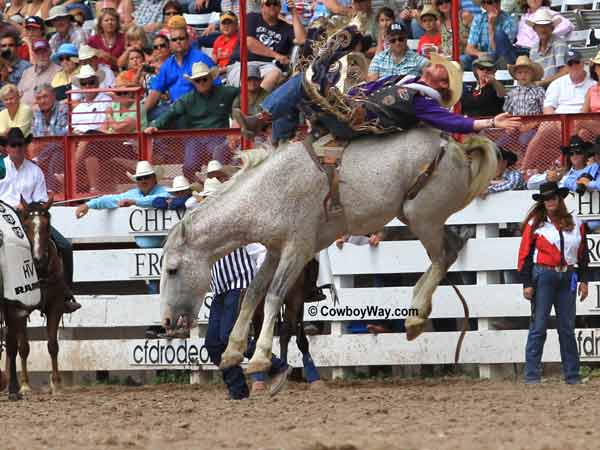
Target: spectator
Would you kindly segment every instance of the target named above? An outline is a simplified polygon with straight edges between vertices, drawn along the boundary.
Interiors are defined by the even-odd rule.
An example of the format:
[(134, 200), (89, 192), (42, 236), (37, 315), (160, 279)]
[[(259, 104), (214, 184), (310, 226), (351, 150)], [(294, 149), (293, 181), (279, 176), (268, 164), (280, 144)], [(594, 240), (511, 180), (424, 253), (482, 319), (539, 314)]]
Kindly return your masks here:
[(584, 100), (584, 104), (582, 108), (582, 113), (587, 113), (594, 112), (592, 113), (600, 112), (600, 86), (599, 82), (600, 66), (600, 51), (594, 58), (590, 60), (590, 66), (589, 70), (590, 76), (596, 83), (596, 84), (590, 87), (587, 92)]
[(408, 33), (404, 25), (400, 23), (395, 23), (391, 25), (386, 38), (389, 45), (389, 48), (375, 55), (369, 67), (368, 78), (369, 81), (392, 75), (407, 75), (420, 76), (423, 68), (429, 63), (427, 59), (419, 55), (412, 50), (408, 49), (407, 42)]
[(163, 22), (145, 27), (144, 29), (148, 32), (147, 28), (151, 28), (158, 30), (158, 34), (166, 35), (168, 36), (170, 32), (170, 28), (174, 28), (169, 23), (173, 17), (178, 17), (178, 21), (183, 19), (183, 23), (181, 26), (186, 29), (191, 42), (196, 42), (198, 38), (197, 34), (194, 28), (188, 25), (182, 17), (185, 12), (182, 6), (176, 0), (169, 0), (163, 8)]
[(66, 8), (67, 12), (71, 15), (76, 25), (83, 29), (86, 22), (93, 22), (93, 15), (91, 10), (86, 4), (82, 3), (70, 3), (66, 4)]
[(531, 24), (534, 16), (538, 11), (545, 11), (544, 17), (549, 19), (551, 24), (555, 25), (552, 31), (552, 35), (558, 38), (565, 38), (574, 28), (573, 24), (567, 19), (562, 16), (557, 12), (550, 9), (550, 0), (526, 0), (526, 13), (522, 15), (518, 24), (518, 28), (516, 40), (516, 45), (523, 48), (531, 49), (538, 43), (539, 39), (538, 35)]
[(395, 19), (395, 13), (391, 8), (383, 7), (377, 12), (376, 19), (378, 27), (377, 40), (377, 45), (375, 51), (377, 53), (389, 47), (388, 46), (385, 40), (387, 32), (390, 26), (394, 23)]
[(52, 60), (55, 64), (59, 64), (63, 68), (57, 72), (52, 79), (51, 84), (56, 92), (56, 96), (58, 100), (63, 100), (67, 98), (67, 92), (71, 87), (72, 79), (78, 73), (79, 69), (78, 51), (74, 44), (66, 43), (61, 45), (56, 53), (52, 56)]
[[(105, 93), (86, 92), (82, 94), (81, 102), (73, 108), (71, 121), (74, 133), (81, 134), (97, 131), (105, 121), (105, 111), (110, 102), (111, 98)], [(104, 77), (104, 73), (100, 70), (96, 71), (89, 65), (83, 65), (78, 74), (73, 77), (73, 85), (79, 89), (97, 89)]]
[(41, 39), (45, 39), (46, 33), (44, 22), (42, 18), (35, 16), (30, 16), (25, 21), (24, 28), (21, 39), (22, 44), (19, 48), (20, 52), (23, 47), (23, 43), (26, 51), (18, 54), (23, 59), (28, 59), (31, 63), (35, 64), (35, 55), (32, 48), (33, 42)]
[(512, 115), (516, 115), (527, 116), (543, 114), (543, 108), (545, 93), (543, 88), (535, 84), (543, 75), (543, 68), (538, 64), (531, 61), (529, 57), (523, 55), (518, 57), (515, 64), (508, 66), (509, 74), (519, 83), (511, 89), (506, 96), (503, 109)]
[(28, 105), (32, 105), (34, 100), (34, 89), (43, 84), (51, 82), (57, 72), (61, 70), (60, 66), (55, 64), (50, 61), (50, 47), (48, 41), (44, 39), (40, 39), (32, 42), (32, 52), (35, 56), (33, 65), (24, 71), (18, 86), (21, 96), (21, 101)]
[[(49, 83), (37, 84), (34, 89), (35, 103), (37, 107), (33, 112), (32, 133), (34, 137), (63, 136), (67, 133), (68, 121), (68, 108), (66, 104), (57, 101), (54, 90)], [(36, 155), (35, 160), (42, 169), (45, 174), (49, 190), (59, 193), (64, 176), (64, 150), (62, 143), (52, 142), (38, 142), (34, 141), (31, 145), (31, 152)]]
[[(136, 92), (128, 92), (108, 93), (115, 100), (105, 109), (106, 118), (103, 126), (101, 130), (106, 133), (133, 133), (139, 131), (137, 125), (139, 117), (143, 131), (146, 124), (146, 117), (142, 102), (140, 105), (140, 110), (139, 112), (135, 100), (136, 96)], [(140, 88), (135, 76), (131, 76), (131, 73), (123, 72), (117, 77), (116, 88)]]
[[(213, 86), (213, 80), (219, 71), (215, 65), (211, 68), (204, 63), (198, 62), (193, 65), (192, 76), (184, 75), (186, 79), (193, 83), (195, 90), (182, 97), (168, 108), (166, 112), (152, 122), (146, 132), (152, 133), (167, 126), (172, 120), (181, 117), (186, 118), (186, 128), (228, 128), (233, 102), (239, 93), (239, 89), (231, 86)], [(184, 175), (189, 179), (193, 178), (194, 171), (201, 166), (203, 156), (213, 153), (211, 159), (217, 159), (223, 162), (224, 158), (224, 152), (226, 148), (224, 140), (212, 138), (193, 138), (188, 140), (185, 145), (185, 155), (183, 169)]]
[(142, 0), (138, 5), (133, 13), (135, 23), (140, 26), (144, 27), (144, 30), (149, 33), (157, 32), (166, 25), (170, 17), (177, 15), (183, 15), (184, 11), (179, 2), (172, 0), (163, 0), (156, 2), (153, 0)]
[(143, 51), (136, 48), (132, 48), (126, 52), (128, 58), (126, 68), (121, 74), (126, 74), (128, 78), (135, 80), (137, 86), (141, 86), (144, 91), (144, 97), (147, 96), (149, 86), (156, 70), (155, 66), (148, 65), (144, 63), (144, 58), (145, 56)]
[(19, 82), (25, 70), (32, 65), (27, 61), (19, 58), (17, 51), (18, 35), (10, 32), (6, 32), (0, 36), (0, 50), (2, 54), (2, 58), (10, 65), (11, 69), (8, 79), (10, 83), (17, 85)]
[[(268, 92), (261, 87), (261, 74), (259, 68), (255, 66), (248, 68), (247, 82), (248, 96), (248, 114), (257, 114), (261, 111), (260, 105), (264, 99), (268, 96)], [(237, 97), (234, 101), (233, 108), (240, 108), (240, 97)], [(237, 125), (232, 126), (236, 127)]]
[[(580, 112), (583, 107), (586, 93), (595, 83), (586, 72), (581, 54), (575, 50), (568, 50), (567, 55), (567, 61), (568, 75), (556, 79), (548, 87), (544, 102), (544, 114), (571, 114)], [(556, 142), (560, 140), (560, 129), (554, 124), (543, 124), (529, 144), (522, 166), (527, 169), (540, 167), (543, 161), (541, 154), (546, 158), (551, 157), (553, 161), (558, 156), (558, 152), (552, 155), (552, 147), (547, 144), (551, 142)]]
[(428, 57), (430, 51), (439, 53), (441, 48), (442, 40), (437, 24), (440, 17), (438, 12), (433, 6), (427, 5), (421, 12), (419, 17), (421, 26), (426, 31), (420, 39), (419, 39), (417, 51), (422, 56)]
[(192, 196), (192, 186), (186, 177), (182, 175), (174, 177), (171, 188), (166, 189), (170, 196), (159, 196), (154, 199), (152, 203), (152, 206), (157, 209), (166, 209), (173, 210), (186, 209), (186, 203)]
[[(439, 22), (440, 20), (441, 48), (441, 53), (447, 56), (452, 56), (453, 47), (452, 34), (453, 33), (451, 19), (451, 0), (434, 0), (434, 4), (438, 11), (440, 16)], [(460, 54), (464, 54), (473, 17), (467, 10), (461, 10), (459, 13), (459, 44)]]
[(133, 20), (132, 15), (134, 8), (133, 0), (101, 0), (96, 3), (96, 17), (100, 17), (105, 11), (111, 11), (118, 15), (122, 27), (127, 28), (131, 25)]
[[(97, 50), (85, 44), (79, 47), (78, 57), (80, 65), (90, 65), (94, 70), (103, 72), (104, 76), (102, 81), (98, 87), (104, 89), (110, 88), (115, 84), (115, 75), (110, 66), (99, 61)], [(73, 97), (78, 100), (78, 97)]]
[(153, 40), (153, 46), (152, 61), (156, 68), (157, 73), (159, 68), (164, 64), (171, 54), (169, 38), (163, 35), (156, 35)]
[(533, 62), (540, 64), (544, 69), (544, 75), (542, 80), (538, 84), (544, 87), (548, 86), (554, 80), (569, 72), (565, 66), (568, 48), (566, 42), (552, 33), (555, 28), (555, 23), (558, 23), (558, 18), (550, 14), (547, 9), (539, 9), (531, 18), (527, 23), (533, 28), (538, 37), (538, 42), (533, 45), (530, 52), (530, 56)]
[(146, 33), (141, 26), (130, 26), (125, 34), (126, 49), (118, 59), (118, 67), (126, 67), (128, 63), (128, 52), (133, 49), (140, 51), (144, 57), (143, 61), (145, 61), (145, 52), (149, 50), (150, 46)]
[(98, 19), (96, 34), (88, 39), (88, 45), (96, 49), (96, 54), (100, 62), (109, 66), (114, 70), (118, 70), (118, 58), (122, 55), (125, 50), (125, 36), (121, 31), (120, 17), (116, 10), (112, 9), (104, 9)]
[(482, 117), (494, 116), (502, 112), (503, 108), (505, 93), (504, 87), (499, 81), (495, 79), (496, 68), (496, 64), (491, 58), (483, 57), (473, 61), (474, 74), (476, 79), (476, 84), (474, 88), (471, 92), (464, 92), (461, 101), (462, 109), (462, 113), (469, 116)]
[[(168, 22), (171, 28), (170, 37), (171, 49), (173, 53), (165, 62), (161, 67), (156, 77), (151, 81), (150, 92), (145, 102), (145, 107), (149, 114), (149, 119), (153, 119), (159, 116), (166, 109), (166, 105), (150, 114), (151, 110), (155, 107), (160, 99), (161, 95), (168, 92), (171, 101), (174, 102), (184, 95), (194, 90), (194, 85), (187, 80), (183, 75), (190, 75), (194, 64), (201, 61), (209, 67), (213, 67), (214, 64), (208, 55), (197, 49), (191, 48), (185, 22), (182, 17), (175, 16)], [(214, 84), (219, 85), (221, 81), (215, 80)]]
[(500, 0), (482, 0), (481, 4), (484, 12), (475, 17), (471, 26), (470, 32), (465, 52), (461, 57), (461, 62), (464, 70), (471, 70), (473, 60), (489, 55), (494, 62), (502, 57), (507, 63), (514, 64), (516, 57), (516, 50), (512, 44), (516, 35), (517, 29), (514, 19), (505, 12), (500, 9)]
[(55, 53), (63, 43), (70, 43), (79, 48), (80, 45), (86, 43), (86, 36), (82, 29), (75, 25), (72, 16), (69, 14), (64, 5), (56, 5), (49, 12), (49, 17), (45, 20), (46, 25), (55, 29), (55, 34), (50, 38), (49, 42), (52, 52)]
[(224, 12), (220, 15), (220, 25), (221, 35), (214, 41), (213, 48), (213, 59), (219, 67), (221, 74), (227, 74), (227, 67), (230, 63), (231, 56), (236, 46), (239, 45), (238, 28), (238, 20), (236, 15), (232, 11)]
[(18, 88), (13, 84), (5, 84), (0, 90), (0, 99), (4, 104), (5, 108), (0, 113), (0, 135), (5, 135), (12, 128), (20, 128), (24, 135), (27, 136), (30, 134), (33, 113), (31, 107), (23, 103), (20, 98), (20, 94)]
[(28, 1), (23, 11), (24, 17), (28, 18), (32, 16), (36, 16), (43, 19), (48, 17), (50, 6), (51, 8), (51, 1), (45, 0), (32, 0)]
[[(263, 80), (262, 87), (269, 92), (273, 90), (282, 79), (282, 69), (286, 69), (290, 62), (289, 57), (291, 53), (294, 43), (303, 44), (305, 39), (305, 31), (296, 10), (292, 10), (293, 22), (292, 26), (278, 17), (282, 8), (280, 0), (261, 0), (261, 13), (248, 13), (247, 22), (248, 66), (257, 65), (260, 69)], [(237, 62), (228, 69), (227, 79), (230, 86), (240, 86), (240, 64)], [(233, 60), (239, 60), (239, 45), (234, 53)], [(272, 60), (276, 60), (277, 64), (273, 64)]]
[(513, 190), (523, 190), (526, 186), (520, 171), (515, 168), (518, 158), (516, 154), (500, 147), (500, 151), (502, 158), (498, 159), (498, 163), (495, 177), (490, 183), (487, 189), (480, 194), (480, 198), (485, 198), (490, 194)]
[(540, 384), (542, 365), (541, 361), (549, 317), (553, 304), (556, 315), (564, 377), (567, 384), (580, 384), (579, 357), (574, 332), (577, 285), (581, 302), (588, 296), (588, 273), (589, 255), (584, 226), (565, 206), (564, 199), (568, 194), (568, 189), (558, 187), (555, 183), (545, 183), (540, 188), (540, 192), (532, 196), (536, 203), (531, 209), (523, 223), (523, 235), (519, 250), (518, 267), (523, 285), (523, 296), (531, 302), (532, 314), (526, 348), (525, 377), (525, 384)]

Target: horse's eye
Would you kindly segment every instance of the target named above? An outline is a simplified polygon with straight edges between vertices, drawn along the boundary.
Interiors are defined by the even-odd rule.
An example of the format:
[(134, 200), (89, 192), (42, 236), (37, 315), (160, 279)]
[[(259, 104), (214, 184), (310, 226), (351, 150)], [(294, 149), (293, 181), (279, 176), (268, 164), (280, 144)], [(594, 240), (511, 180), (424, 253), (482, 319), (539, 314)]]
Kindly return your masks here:
[(168, 275), (171, 276), (175, 276), (177, 273), (177, 269), (168, 269), (167, 272)]

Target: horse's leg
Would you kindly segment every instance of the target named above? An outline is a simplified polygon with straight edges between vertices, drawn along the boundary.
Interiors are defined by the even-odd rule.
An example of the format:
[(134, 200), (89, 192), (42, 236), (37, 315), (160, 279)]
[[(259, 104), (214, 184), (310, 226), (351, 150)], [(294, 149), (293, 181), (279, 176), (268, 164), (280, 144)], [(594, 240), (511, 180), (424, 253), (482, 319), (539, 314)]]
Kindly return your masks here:
[(226, 349), (222, 356), (220, 367), (222, 369), (232, 367), (242, 362), (247, 347), (249, 330), (254, 311), (259, 301), (264, 298), (275, 271), (279, 262), (279, 253), (269, 249), (266, 258), (257, 274), (247, 290), (238, 317), (230, 334), (228, 344)]
[(59, 351), (58, 336), (58, 329), (62, 313), (62, 304), (58, 305), (55, 303), (48, 305), (47, 316), (47, 347), (51, 358), (52, 368), (52, 373), (50, 379), (50, 388), (53, 395), (59, 392), (61, 385), (60, 373), (58, 367), (58, 355)]
[(298, 331), (298, 310), (302, 307), (304, 302), (305, 277), (306, 268), (305, 268), (292, 287), (285, 299), (285, 310), (282, 319), (282, 325), (280, 331), (280, 359), (286, 363), (288, 362), (288, 355), (287, 357), (289, 342), (292, 335), (295, 335)]
[(283, 301), (312, 255), (311, 253), (305, 254), (301, 254), (302, 245), (294, 245), (290, 243), (282, 250), (281, 259), (274, 275), (265, 300), (264, 317), (262, 329), (256, 346), (256, 350), (249, 363), (246, 371), (249, 373), (268, 371), (271, 365), (273, 335), (275, 322), (281, 308)]
[(14, 311), (12, 311), (12, 307), (8, 307), (7, 310), (8, 314), (7, 321), (7, 333), (6, 346), (8, 362), (8, 367), (7, 371), (9, 375), (9, 379), (8, 396), (9, 400), (18, 400), (22, 399), (17, 373), (16, 363), (18, 350), (17, 331), (15, 324), (16, 317)]
[(432, 295), (440, 282), (445, 276), (449, 268), (455, 261), (464, 244), (465, 240), (440, 224), (436, 225), (431, 223), (418, 225), (411, 221), (410, 227), (426, 249), (431, 260), (432, 264), (419, 280), (413, 293), (412, 307), (419, 310), (418, 316), (406, 318), (405, 325), (408, 339), (412, 340), (423, 332), (428, 317), (431, 312)]
[(27, 331), (27, 318), (19, 318), (17, 324), (17, 334), (18, 350), (21, 360), (21, 383), (20, 392), (25, 393), (31, 391), (29, 380), (27, 364), (27, 360), (30, 353), (30, 346)]

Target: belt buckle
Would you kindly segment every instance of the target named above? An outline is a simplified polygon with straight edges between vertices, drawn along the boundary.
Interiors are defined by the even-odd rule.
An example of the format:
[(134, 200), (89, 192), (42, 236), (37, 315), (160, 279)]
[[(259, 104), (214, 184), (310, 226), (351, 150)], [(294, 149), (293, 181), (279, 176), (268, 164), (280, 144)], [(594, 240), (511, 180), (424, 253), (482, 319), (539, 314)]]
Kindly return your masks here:
[(559, 266), (555, 266), (554, 269), (557, 272), (567, 272), (568, 268), (568, 266), (564, 265), (566, 266), (557, 265)]

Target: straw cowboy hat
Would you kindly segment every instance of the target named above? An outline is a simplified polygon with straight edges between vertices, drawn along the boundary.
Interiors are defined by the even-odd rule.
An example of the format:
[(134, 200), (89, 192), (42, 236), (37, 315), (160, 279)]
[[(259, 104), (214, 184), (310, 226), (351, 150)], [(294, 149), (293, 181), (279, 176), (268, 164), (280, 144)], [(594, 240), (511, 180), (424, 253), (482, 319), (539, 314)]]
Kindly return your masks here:
[(97, 77), (99, 85), (104, 79), (104, 72), (101, 70), (97, 70), (99, 71), (94, 70), (92, 66), (88, 65), (83, 65), (80, 69), (78, 74), (73, 76), (72, 84), (79, 88), (81, 80), (93, 77)]
[(80, 61), (85, 61), (92, 58), (97, 56), (97, 54), (96, 49), (95, 49), (88, 45), (84, 44), (82, 44), (79, 48), (78, 56)]
[(589, 60), (590, 63), (593, 64), (600, 64), (600, 50), (595, 56), (595, 57)]
[(544, 69), (540, 64), (532, 62), (528, 55), (520, 55), (516, 60), (515, 64), (512, 65), (510, 64), (507, 65), (508, 70), (512, 78), (516, 78), (516, 70), (520, 67), (526, 67), (530, 69), (534, 74), (533, 81), (538, 81), (542, 79), (544, 74)]
[(439, 13), (436, 8), (432, 5), (430, 4), (426, 4), (419, 15), (419, 21), (425, 16), (429, 15), (433, 16), (437, 19), (441, 18), (440, 17)]
[(214, 66), (210, 69), (204, 62), (195, 62), (192, 67), (192, 74), (190, 75), (184, 74), (184, 78), (190, 81), (194, 81), (197, 79), (208, 76), (211, 76), (211, 78), (215, 78), (219, 70), (218, 66)]
[(447, 108), (450, 108), (454, 106), (462, 96), (463, 82), (463, 74), (462, 69), (456, 61), (451, 61), (436, 53), (430, 53), (430, 60), (432, 64), (439, 64), (445, 67), (448, 73), (449, 84), (449, 88), (451, 92), (451, 99), (447, 102), (442, 102), (442, 105)]
[(534, 13), (530, 19), (526, 21), (526, 24), (533, 28), (536, 25), (553, 25), (554, 28), (562, 20), (557, 14), (553, 14), (548, 8), (540, 8)]
[(136, 171), (133, 175), (129, 172), (126, 172), (126, 174), (132, 181), (136, 182), (138, 177), (141, 177), (149, 175), (155, 175), (158, 180), (160, 177), (160, 171), (154, 168), (152, 164), (148, 161), (143, 160), (136, 163)]
[(557, 182), (547, 182), (542, 184), (541, 184), (539, 193), (533, 194), (531, 198), (535, 201), (542, 201), (547, 200), (553, 198), (558, 195), (564, 199), (569, 193), (569, 188), (559, 188)]
[(208, 178), (204, 183), (204, 187), (202, 192), (199, 195), (203, 197), (207, 197), (213, 195), (218, 192), (222, 188), (222, 184), (218, 179), (214, 178)]
[(166, 189), (169, 193), (179, 192), (191, 189), (192, 186), (186, 177), (182, 175), (179, 175), (174, 178), (172, 183), (172, 187)]
[(48, 17), (45, 21), (46, 25), (51, 25), (52, 21), (55, 19), (65, 17), (70, 18), (68, 19), (73, 20), (73, 18), (69, 12), (68, 13), (67, 9), (65, 5), (58, 5), (53, 7), (49, 10), (49, 14)]

